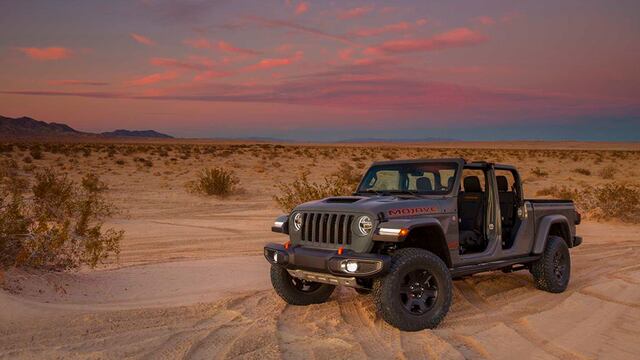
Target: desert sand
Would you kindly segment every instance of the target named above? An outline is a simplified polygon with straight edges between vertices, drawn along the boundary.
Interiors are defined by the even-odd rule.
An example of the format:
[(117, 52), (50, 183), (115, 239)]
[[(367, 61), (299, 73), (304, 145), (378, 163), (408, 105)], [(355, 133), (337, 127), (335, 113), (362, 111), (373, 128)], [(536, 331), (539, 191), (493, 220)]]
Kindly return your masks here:
[[(617, 169), (613, 181), (637, 184), (635, 165), (640, 158), (637, 151), (620, 154), (602, 149), (637, 150), (637, 145), (554, 144), (555, 150), (536, 144), (517, 143), (485, 145), (460, 153), (453, 147), (392, 145), (376, 150), (379, 145), (337, 146), (310, 146), (296, 154), (298, 145), (283, 145), (284, 149), (253, 147), (221, 156), (193, 153), (184, 160), (174, 149), (165, 157), (144, 152), (109, 156), (96, 151), (87, 156), (44, 153), (44, 159), (32, 161), (33, 167), (56, 166), (76, 179), (89, 170), (98, 173), (110, 187), (109, 198), (122, 210), (108, 225), (126, 232), (120, 256), (93, 270), (87, 269), (66, 273), (46, 273), (18, 268), (3, 273), (3, 289), (0, 293), (0, 358), (146, 358), (159, 359), (192, 358), (318, 359), (403, 358), (489, 359), (546, 358), (576, 359), (591, 358), (633, 359), (640, 355), (640, 225), (587, 219), (577, 228), (585, 243), (572, 251), (572, 277), (567, 291), (557, 295), (536, 290), (528, 272), (478, 274), (455, 282), (453, 307), (438, 329), (406, 334), (388, 325), (375, 314), (370, 298), (341, 287), (326, 304), (304, 307), (288, 306), (271, 289), (267, 263), (262, 256), (262, 245), (270, 241), (283, 242), (287, 239), (269, 231), (274, 217), (282, 213), (271, 197), (278, 192), (275, 184), (293, 180), (303, 168), (310, 171), (311, 179), (319, 180), (333, 172), (341, 161), (356, 165), (361, 171), (371, 160), (385, 158), (456, 156), (513, 163), (521, 168), (528, 197), (549, 185), (607, 184), (596, 172), (613, 164)], [(203, 166), (224, 166), (236, 170), (243, 191), (226, 199), (190, 194), (184, 186)], [(144, 157), (153, 161), (153, 167), (141, 166), (133, 157)], [(577, 167), (593, 169), (592, 176), (573, 172)], [(549, 173), (544, 177), (530, 173), (535, 167)], [(29, 153), (16, 151), (12, 156), (21, 160)]]

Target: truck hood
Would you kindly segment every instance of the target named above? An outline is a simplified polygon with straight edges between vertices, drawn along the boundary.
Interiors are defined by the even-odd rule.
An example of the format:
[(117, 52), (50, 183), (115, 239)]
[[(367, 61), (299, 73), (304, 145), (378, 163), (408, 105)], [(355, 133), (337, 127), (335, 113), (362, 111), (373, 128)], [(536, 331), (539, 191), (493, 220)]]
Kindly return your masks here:
[(455, 211), (455, 206), (452, 207), (453, 202), (449, 199), (435, 199), (420, 197), (415, 197), (400, 195), (389, 195), (387, 196), (378, 195), (370, 197), (364, 196), (354, 196), (330, 197), (323, 199), (302, 204), (296, 207), (293, 211), (320, 212), (365, 213), (377, 217), (379, 213), (383, 213), (385, 218), (394, 218), (418, 216), (446, 213)]

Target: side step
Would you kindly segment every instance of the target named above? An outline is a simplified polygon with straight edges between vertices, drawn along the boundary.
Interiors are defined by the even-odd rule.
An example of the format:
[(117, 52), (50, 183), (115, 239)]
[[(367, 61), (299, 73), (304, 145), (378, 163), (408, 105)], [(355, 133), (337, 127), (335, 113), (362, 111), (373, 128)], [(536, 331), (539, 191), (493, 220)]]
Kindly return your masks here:
[(525, 257), (510, 259), (496, 261), (492, 262), (482, 263), (470, 265), (466, 265), (451, 269), (450, 270), (452, 277), (457, 277), (488, 271), (498, 270), (512, 265), (529, 263), (539, 259), (541, 256), (532, 256), (528, 257)]

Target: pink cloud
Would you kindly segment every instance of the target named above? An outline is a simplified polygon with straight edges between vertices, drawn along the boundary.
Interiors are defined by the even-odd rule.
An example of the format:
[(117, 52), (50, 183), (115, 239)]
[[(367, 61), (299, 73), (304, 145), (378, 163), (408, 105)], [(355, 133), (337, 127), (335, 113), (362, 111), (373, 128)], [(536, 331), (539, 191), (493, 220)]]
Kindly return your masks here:
[(74, 85), (95, 86), (101, 86), (108, 85), (108, 83), (106, 82), (90, 81), (79, 80), (69, 79), (66, 79), (62, 80), (54, 80), (48, 81), (48, 84), (53, 85)]
[(486, 16), (478, 16), (473, 20), (479, 24), (486, 26), (494, 25), (497, 22), (492, 17)]
[(373, 28), (363, 28), (356, 30), (352, 32), (353, 35), (359, 37), (369, 37), (376, 36), (388, 33), (399, 32), (403, 32), (408, 30), (412, 27), (409, 23), (405, 22), (398, 22), (400, 23), (389, 24), (381, 27)]
[(343, 19), (350, 19), (360, 17), (366, 14), (371, 12), (374, 8), (370, 6), (366, 6), (364, 7), (357, 7), (340, 11), (339, 10), (338, 17), (338, 18)]
[(168, 72), (157, 73), (138, 78), (127, 82), (128, 85), (137, 86), (143, 86), (153, 84), (164, 81), (176, 79), (178, 76), (178, 72), (174, 71), (166, 71)]
[(295, 31), (305, 33), (311, 35), (330, 39), (346, 43), (352, 43), (352, 41), (346, 37), (329, 33), (320, 29), (316, 28), (309, 27), (295, 22), (283, 20), (268, 19), (263, 17), (255, 16), (247, 16), (243, 18), (245, 19), (254, 22), (269, 28), (281, 28)]
[(309, 9), (309, 4), (305, 2), (302, 2), (298, 4), (295, 11), (296, 15), (299, 15), (304, 13), (308, 11)]
[(343, 49), (338, 52), (338, 57), (339, 55), (340, 60), (346, 61), (350, 61), (355, 51), (353, 48), (345, 48), (347, 49)]
[(213, 44), (208, 40), (204, 38), (199, 38), (195, 39), (186, 39), (182, 42), (186, 45), (196, 49), (211, 49), (213, 48)]
[(430, 38), (410, 39), (402, 39), (389, 41), (385, 42), (378, 46), (367, 49), (366, 53), (370, 54), (383, 53), (404, 53), (443, 50), (449, 48), (461, 47), (475, 45), (486, 41), (488, 39), (483, 35), (467, 28), (458, 28), (434, 36)]
[(194, 81), (200, 81), (218, 78), (227, 77), (232, 75), (232, 73), (228, 72), (223, 72), (211, 70), (197, 74), (194, 78)]
[(230, 53), (240, 54), (245, 55), (256, 55), (260, 54), (260, 52), (254, 50), (236, 47), (233, 45), (227, 42), (223, 41), (219, 41), (218, 46), (218, 48), (222, 51)]
[(268, 58), (264, 59), (257, 63), (246, 68), (245, 69), (249, 71), (262, 70), (285, 66), (290, 65), (302, 59), (303, 55), (303, 51), (297, 51), (293, 56), (285, 58)]
[(191, 57), (187, 61), (170, 58), (154, 58), (150, 59), (150, 63), (155, 66), (163, 67), (168, 68), (174, 68), (188, 70), (201, 71), (208, 70), (214, 66), (214, 61), (210, 59), (202, 57)]
[(149, 46), (154, 46), (156, 43), (154, 41), (147, 37), (136, 33), (130, 33), (130, 37), (137, 42), (144, 45)]
[(30, 58), (36, 60), (45, 61), (60, 60), (70, 58), (73, 52), (70, 49), (62, 47), (52, 47), (40, 48), (30, 47), (28, 48), (19, 48), (18, 50)]

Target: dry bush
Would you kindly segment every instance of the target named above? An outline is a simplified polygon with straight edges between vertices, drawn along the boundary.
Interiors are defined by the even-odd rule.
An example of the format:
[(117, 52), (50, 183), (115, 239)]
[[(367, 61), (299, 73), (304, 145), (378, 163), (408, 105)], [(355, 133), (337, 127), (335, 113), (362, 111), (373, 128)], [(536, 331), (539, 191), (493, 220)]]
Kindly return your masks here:
[(333, 177), (344, 183), (351, 188), (351, 191), (354, 191), (359, 184), (362, 176), (362, 174), (358, 171), (350, 164), (346, 162), (342, 162), (339, 167), (337, 171), (332, 174)]
[(299, 178), (288, 184), (278, 184), (277, 187), (283, 195), (273, 197), (282, 210), (289, 212), (296, 206), (302, 203), (332, 196), (341, 196), (349, 195), (354, 191), (355, 187), (346, 176), (334, 175), (326, 177), (322, 183), (311, 182), (308, 178), (308, 173), (304, 172)]
[(538, 167), (531, 169), (532, 174), (538, 177), (544, 177), (548, 176), (548, 172), (546, 172)]
[(141, 164), (146, 167), (151, 167), (153, 166), (153, 162), (150, 160), (145, 158), (139, 157), (137, 157), (133, 159), (135, 160), (133, 161), (138, 162)]
[(589, 169), (583, 168), (577, 168), (573, 170), (573, 172), (587, 176), (589, 176), (591, 175), (591, 171)]
[(38, 146), (34, 146), (30, 148), (30, 156), (35, 160), (41, 160), (43, 157), (42, 151), (40, 147)]
[(626, 222), (636, 223), (640, 222), (640, 190), (638, 187), (619, 183), (605, 185), (596, 187), (590, 187), (581, 193), (578, 202), (579, 206), (588, 212), (589, 216), (593, 218), (606, 220), (611, 219), (620, 220)]
[(616, 166), (615, 168), (612, 164), (601, 169), (598, 174), (604, 179), (613, 179), (615, 174), (617, 171)]
[(557, 199), (568, 200), (576, 200), (579, 196), (578, 192), (574, 189), (571, 189), (565, 186), (560, 187), (553, 185), (554, 186), (544, 188), (540, 190), (535, 194), (538, 196), (549, 196), (553, 197)]
[(210, 196), (214, 195), (219, 196), (226, 196), (236, 192), (239, 181), (234, 172), (221, 167), (202, 169), (198, 175), (197, 179), (188, 183), (187, 187), (190, 191)]
[(4, 171), (0, 191), (0, 260), (2, 266), (21, 266), (59, 270), (76, 268), (82, 265), (95, 266), (110, 256), (119, 254), (120, 242), (124, 235), (123, 231), (116, 231), (112, 229), (103, 230), (103, 220), (114, 213), (114, 207), (106, 201), (103, 194), (107, 187), (96, 175), (90, 174), (84, 177), (79, 185), (50, 169), (46, 169), (35, 173), (35, 183), (29, 188), (27, 180), (12, 172)]
[(587, 217), (602, 220), (618, 220), (626, 222), (636, 223), (640, 222), (640, 189), (636, 186), (620, 183), (613, 183), (605, 185), (593, 187), (588, 185), (579, 190), (555, 186), (545, 188), (537, 192), (537, 196), (552, 196), (556, 198), (573, 200), (576, 204), (578, 210), (586, 213)]

